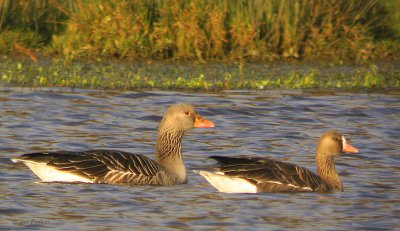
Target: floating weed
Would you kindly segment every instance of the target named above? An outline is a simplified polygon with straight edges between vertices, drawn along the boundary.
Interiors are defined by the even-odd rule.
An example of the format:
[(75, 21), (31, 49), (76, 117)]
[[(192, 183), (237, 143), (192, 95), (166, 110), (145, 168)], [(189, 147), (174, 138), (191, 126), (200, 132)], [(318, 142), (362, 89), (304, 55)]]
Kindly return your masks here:
[(41, 63), (37, 64), (33, 63), (15, 62), (7, 59), (0, 63), (0, 86), (17, 87), (60, 87), (125, 90), (149, 88), (166, 89), (218, 90), (239, 89), (296, 89), (319, 88), (323, 89), (334, 88), (362, 88), (369, 89), (400, 88), (400, 82), (398, 70), (384, 71), (373, 65), (369, 68), (359, 67), (356, 71), (332, 73), (326, 72), (322, 69), (314, 68), (307, 71), (293, 71), (279, 74), (269, 71), (269, 67), (257, 66), (261, 68), (248, 71), (244, 69), (241, 75), (235, 65), (227, 69), (225, 64), (218, 65), (214, 63), (210, 70), (205, 66), (198, 65), (194, 67), (165, 64), (142, 64), (135, 66), (125, 63), (114, 64), (100, 63), (75, 63), (68, 65), (61, 65), (56, 62)]

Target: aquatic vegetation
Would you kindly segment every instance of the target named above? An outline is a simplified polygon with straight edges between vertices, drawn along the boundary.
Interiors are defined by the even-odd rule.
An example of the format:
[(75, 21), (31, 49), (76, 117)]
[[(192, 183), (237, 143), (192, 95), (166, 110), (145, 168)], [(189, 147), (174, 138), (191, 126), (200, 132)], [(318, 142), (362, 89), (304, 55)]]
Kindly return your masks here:
[(35, 63), (11, 60), (4, 57), (0, 65), (0, 86), (7, 87), (50, 87), (73, 88), (109, 89), (118, 90), (147, 89), (178, 89), (201, 90), (252, 89), (329, 89), (333, 88), (348, 89), (360, 88), (365, 89), (388, 89), (400, 87), (399, 70), (394, 67), (380, 69), (377, 65), (352, 67), (344, 71), (337, 70), (333, 67), (317, 66), (313, 67), (302, 64), (303, 69), (293, 66), (288, 67), (278, 63), (276, 67), (259, 64), (248, 65), (245, 69), (241, 70), (235, 65), (230, 65), (222, 63), (216, 64), (191, 64), (143, 63), (132, 64), (124, 62), (119, 63), (109, 62), (76, 62), (72, 64), (66, 65), (51, 61)]

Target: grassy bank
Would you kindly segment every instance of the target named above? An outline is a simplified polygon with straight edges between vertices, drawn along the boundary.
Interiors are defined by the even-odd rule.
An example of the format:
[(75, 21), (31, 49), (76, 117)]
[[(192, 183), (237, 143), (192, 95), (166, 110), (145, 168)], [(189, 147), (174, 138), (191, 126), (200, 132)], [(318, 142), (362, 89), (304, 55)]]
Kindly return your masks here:
[(289, 59), (317, 59), (326, 58), (338, 63), (346, 60), (365, 61), (390, 56), (397, 53), (400, 46), (398, 42), (400, 31), (399, 1), (395, 0), (380, 1), (374, 0), (341, 0), (337, 1), (295, 0), (291, 1), (277, 0), (229, 0), (204, 1), (200, 0), (172, 0), (124, 1), (96, 0), (92, 1), (78, 0), (59, 1), (55, 0), (0, 0), (0, 53), (19, 52), (38, 62), (38, 52), (62, 57), (67, 61), (83, 58), (97, 59), (162, 60), (168, 59), (205, 61), (212, 60), (224, 61), (229, 60), (262, 61)]
[(3, 59), (0, 65), (0, 87), (29, 87), (38, 88), (43, 87), (66, 88), (107, 89), (111, 90), (168, 89), (208, 90), (213, 91), (235, 89), (367, 89), (396, 89), (400, 88), (399, 68), (391, 65), (349, 66), (336, 66), (308, 64), (287, 64), (283, 63), (267, 64), (249, 64), (244, 70), (240, 70), (240, 65), (230, 65), (222, 63), (204, 64), (182, 63), (178, 65), (161, 62), (153, 62), (149, 63), (137, 62), (135, 64), (127, 63), (104, 62), (100, 63), (92, 62), (85, 63), (78, 62), (67, 65), (60, 64), (49, 61), (44, 61), (38, 64), (30, 62), (16, 62), (15, 60)]

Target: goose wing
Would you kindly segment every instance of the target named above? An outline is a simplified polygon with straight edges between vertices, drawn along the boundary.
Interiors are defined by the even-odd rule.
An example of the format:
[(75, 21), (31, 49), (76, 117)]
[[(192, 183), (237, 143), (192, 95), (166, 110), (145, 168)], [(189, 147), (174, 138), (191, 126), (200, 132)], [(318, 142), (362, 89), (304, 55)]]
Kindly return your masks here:
[(257, 158), (235, 157), (231, 157), (211, 156), (211, 158), (219, 162), (218, 171), (227, 176), (245, 179), (257, 186), (258, 191), (266, 191), (270, 192), (283, 191), (317, 191), (324, 190), (326, 186), (320, 178), (312, 172), (305, 168), (296, 165), (275, 160), (268, 158)]
[(154, 161), (144, 156), (121, 151), (109, 150), (89, 150), (91, 151), (75, 152), (65, 152), (65, 151), (46, 153), (35, 153), (25, 154), (13, 160), (17, 161), (35, 163), (43, 163), (50, 167), (60, 171), (80, 176), (89, 179), (94, 183), (118, 183), (141, 184), (163, 184), (165, 180), (165, 173), (163, 167)]

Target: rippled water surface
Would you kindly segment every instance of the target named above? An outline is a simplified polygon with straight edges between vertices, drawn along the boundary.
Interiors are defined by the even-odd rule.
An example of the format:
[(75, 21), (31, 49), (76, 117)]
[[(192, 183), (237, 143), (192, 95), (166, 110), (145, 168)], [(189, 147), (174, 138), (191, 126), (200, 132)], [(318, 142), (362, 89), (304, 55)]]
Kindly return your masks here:
[[(121, 229), (143, 230), (148, 229), (170, 230), (174, 229), (259, 230), (279, 229), (328, 230), (366, 229), (373, 230), (400, 229), (400, 94), (374, 94), (281, 92), (273, 91), (249, 92), (196, 93), (174, 92), (107, 92), (83, 91), (62, 93), (49, 91), (35, 92), (18, 89), (2, 89), (0, 96), (0, 229), (102, 230)], [(183, 140), (184, 159), (189, 171), (189, 184), (169, 187), (96, 185), (84, 184), (35, 183), (39, 179), (24, 165), (11, 163), (9, 158), (26, 152), (104, 148), (115, 149), (144, 154), (153, 157), (156, 129), (163, 113), (167, 107), (176, 102), (186, 102), (194, 104), (200, 114), (214, 122), (217, 126), (212, 129), (194, 129), (187, 133)], [(285, 194), (224, 194), (216, 192), (204, 179), (189, 170), (194, 167), (214, 163), (206, 157), (212, 155), (242, 155), (269, 156), (290, 162), (297, 163), (314, 171), (314, 148), (319, 135), (328, 129), (341, 130), (361, 152), (355, 155), (344, 155), (335, 159), (346, 191), (327, 194), (311, 193)]]

